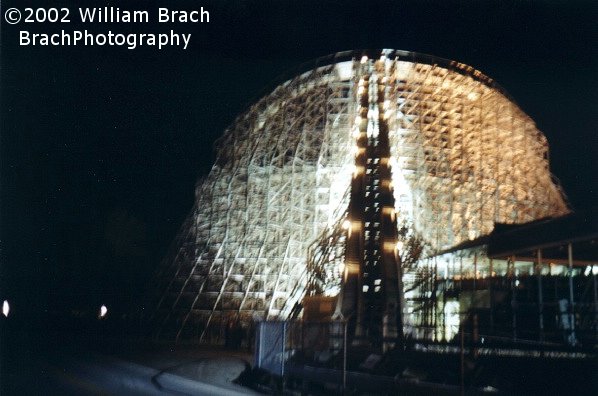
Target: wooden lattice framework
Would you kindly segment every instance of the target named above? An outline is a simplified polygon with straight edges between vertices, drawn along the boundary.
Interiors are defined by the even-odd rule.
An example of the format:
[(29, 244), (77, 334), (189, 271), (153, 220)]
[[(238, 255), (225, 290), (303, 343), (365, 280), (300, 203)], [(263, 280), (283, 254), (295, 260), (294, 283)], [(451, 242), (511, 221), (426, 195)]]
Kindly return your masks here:
[[(337, 231), (349, 203), (348, 192), (355, 166), (355, 141), (353, 133), (359, 108), (357, 74), (365, 52), (344, 52), (320, 59), (278, 86), (238, 117), (217, 143), (217, 159), (209, 175), (198, 183), (194, 206), (155, 278), (157, 295), (150, 321), (156, 337), (169, 339), (198, 338), (203, 342), (221, 342), (227, 321), (240, 319), (243, 324), (259, 318), (286, 318), (302, 296), (307, 283), (306, 268), (310, 249), (328, 230)], [(392, 177), (397, 223), (410, 223), (430, 252), (439, 251), (492, 232), (494, 222), (517, 223), (568, 213), (563, 193), (549, 172), (547, 139), (501, 88), (479, 71), (460, 63), (402, 51), (370, 51), (365, 54), (384, 64), (386, 72), (384, 114), (389, 132)], [(327, 265), (343, 267), (342, 249), (336, 248)]]

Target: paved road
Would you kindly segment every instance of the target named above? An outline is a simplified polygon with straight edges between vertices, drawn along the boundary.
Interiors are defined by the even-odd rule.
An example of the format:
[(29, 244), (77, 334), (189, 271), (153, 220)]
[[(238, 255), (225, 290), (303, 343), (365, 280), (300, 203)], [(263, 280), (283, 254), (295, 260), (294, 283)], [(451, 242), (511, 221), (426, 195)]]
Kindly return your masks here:
[(258, 394), (249, 389), (231, 382), (247, 368), (250, 355), (220, 350), (185, 347), (172, 348), (151, 346), (129, 348), (121, 351), (117, 348), (90, 348), (72, 345), (68, 347), (57, 346), (47, 349), (26, 351), (18, 354), (20, 362), (15, 367), (3, 366), (2, 395), (26, 395), (33, 394), (56, 395), (236, 395)]
[[(214, 360), (208, 360), (194, 364), (185, 363), (168, 370), (160, 370), (117, 358), (95, 354), (84, 356), (72, 356), (64, 357), (59, 361), (45, 367), (46, 379), (48, 388), (53, 394), (76, 395), (196, 395), (245, 395), (254, 393), (249, 390), (229, 382), (239, 374), (232, 370), (226, 370), (230, 366), (238, 366), (242, 363), (234, 359), (222, 361)], [(195, 380), (188, 378), (197, 372)], [(186, 377), (179, 375), (181, 371), (187, 373)]]

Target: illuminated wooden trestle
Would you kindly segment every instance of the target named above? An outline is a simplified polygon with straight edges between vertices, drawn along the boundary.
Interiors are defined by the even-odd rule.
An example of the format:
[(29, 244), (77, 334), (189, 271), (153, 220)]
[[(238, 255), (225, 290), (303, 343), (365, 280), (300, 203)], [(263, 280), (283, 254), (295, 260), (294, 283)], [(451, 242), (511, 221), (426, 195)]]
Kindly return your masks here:
[(513, 224), (566, 214), (569, 210), (549, 171), (547, 141), (535, 125), (493, 80), (465, 64), (403, 51), (344, 52), (316, 60), (282, 83), (238, 117), (217, 143), (217, 159), (209, 175), (197, 184), (195, 203), (157, 277), (155, 287), (158, 293), (151, 320), (155, 338), (194, 339), (203, 342), (223, 342), (226, 323), (237, 318), (245, 325), (260, 319), (287, 318), (316, 280), (321, 293), (338, 297), (337, 314), (356, 317), (357, 332), (374, 340), (414, 333), (425, 309), (417, 296), (426, 293), (426, 271), (436, 274), (439, 268), (430, 269), (430, 259), (422, 259), (420, 267), (402, 274), (400, 267), (403, 244), (397, 229), (408, 225), (410, 235), (417, 235), (425, 247), (422, 257), (429, 257), (463, 243), (489, 234), (497, 223)]

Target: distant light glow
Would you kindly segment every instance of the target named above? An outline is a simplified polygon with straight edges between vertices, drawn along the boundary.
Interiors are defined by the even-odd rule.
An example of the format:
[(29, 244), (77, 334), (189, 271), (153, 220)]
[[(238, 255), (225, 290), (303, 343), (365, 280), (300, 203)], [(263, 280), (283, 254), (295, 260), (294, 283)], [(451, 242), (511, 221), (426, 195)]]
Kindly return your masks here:
[(461, 320), (460, 319), (460, 304), (458, 300), (450, 300), (445, 303), (444, 309), (445, 315), (445, 339), (450, 340), (458, 333)]
[(354, 166), (353, 171), (353, 176), (354, 178), (358, 176), (358, 175), (363, 173), (365, 169), (363, 166)]
[(469, 240), (474, 240), (476, 237), (476, 231), (474, 230), (469, 230), (468, 232), (468, 236)]
[(334, 286), (329, 289), (324, 291), (324, 296), (328, 296), (332, 297), (337, 296), (340, 292), (340, 287), (336, 286)]
[(396, 245), (396, 249), (400, 252), (403, 249), (404, 245), (402, 241), (398, 241)]
[(99, 316), (100, 318), (104, 318), (107, 314), (108, 310), (106, 306), (104, 305), (103, 304), (100, 308)]
[(474, 101), (478, 99), (479, 98), (479, 94), (475, 93), (476, 92), (473, 92), (469, 93), (467, 97), (470, 101)]
[(374, 107), (369, 110), (368, 111), (368, 117), (371, 118), (378, 118), (379, 114), (378, 108), (376, 107)]
[(2, 310), (3, 315), (7, 318), (10, 310), (10, 307), (8, 301), (6, 300), (4, 300)]
[(361, 64), (365, 64), (367, 62), (368, 58), (368, 57), (364, 55), (365, 56), (362, 56), (361, 60)]
[(342, 227), (344, 230), (348, 230), (350, 228), (351, 224), (351, 223), (348, 219), (346, 220), (342, 223)]
[(353, 75), (353, 63), (350, 61), (345, 61), (347, 62), (343, 62), (337, 63), (335, 67), (339, 76), (341, 80), (346, 80), (350, 79)]

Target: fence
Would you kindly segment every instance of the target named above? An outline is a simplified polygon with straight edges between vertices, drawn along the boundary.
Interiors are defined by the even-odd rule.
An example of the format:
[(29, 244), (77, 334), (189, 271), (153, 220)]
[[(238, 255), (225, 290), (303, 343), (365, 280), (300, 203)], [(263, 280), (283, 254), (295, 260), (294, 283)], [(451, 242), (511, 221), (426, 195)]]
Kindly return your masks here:
[(333, 369), (342, 370), (344, 383), (346, 372), (347, 324), (341, 321), (319, 322), (287, 321), (264, 321), (257, 324), (256, 333), (255, 366), (267, 371), (273, 375), (281, 376), (285, 375), (285, 364), (292, 358), (301, 360), (318, 361), (333, 361)]

